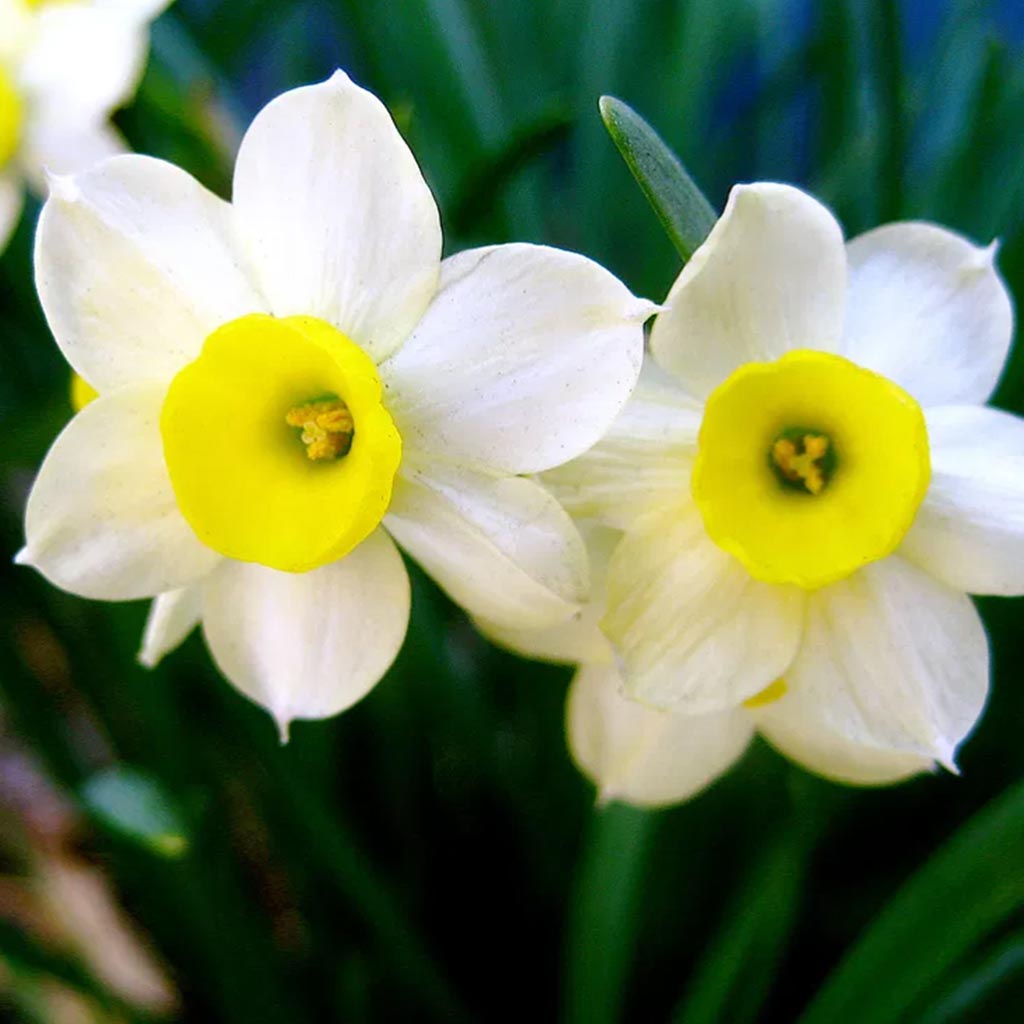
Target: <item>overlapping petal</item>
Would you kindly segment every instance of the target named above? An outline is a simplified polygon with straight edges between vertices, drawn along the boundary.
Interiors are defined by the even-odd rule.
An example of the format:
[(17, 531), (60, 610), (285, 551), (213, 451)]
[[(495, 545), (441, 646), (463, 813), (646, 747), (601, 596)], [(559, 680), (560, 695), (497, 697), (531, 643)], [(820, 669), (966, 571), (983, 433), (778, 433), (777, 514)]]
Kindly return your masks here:
[(41, 302), (59, 346), (75, 370), (100, 391), (146, 381), (166, 381), (197, 355), (206, 337), (221, 324), (247, 313), (266, 311), (262, 299), (243, 273), (234, 241), (230, 207), (173, 165), (142, 156), (117, 156), (74, 178), (56, 180), (41, 215), (36, 240), (36, 278)]
[(249, 563), (226, 561), (204, 582), (202, 600), (203, 632), (218, 667), (239, 690), (272, 714), (284, 736), (291, 720), (329, 717), (351, 706), (367, 694), (386, 672), (402, 645), (407, 628), (410, 597), (408, 576), (396, 547), (385, 533), (379, 529), (344, 559), (304, 574), (285, 573)]
[(957, 234), (929, 223), (899, 223), (882, 226), (853, 239), (847, 247), (850, 275), (844, 355), (898, 383), (924, 406), (985, 402), (994, 390), (1009, 349), (1013, 328), (1013, 313), (1009, 295), (994, 266), (995, 247), (979, 248)]
[(381, 367), (390, 407), (408, 448), (510, 474), (538, 472), (569, 460), (597, 442), (623, 407), (639, 375), (643, 343), (642, 322), (655, 307), (636, 298), (609, 272), (582, 256), (542, 246), (515, 244), (465, 251), (443, 262), (439, 293), (408, 342)]
[(33, 566), (55, 585), (85, 597), (113, 600), (147, 597), (179, 588), (205, 576), (220, 561), (220, 556), (200, 543), (179, 512), (164, 463), (158, 420), (163, 391), (155, 386), (121, 390), (95, 400), (71, 421), (50, 449), (32, 489), (26, 512), (26, 545), (17, 560)]
[(571, 618), (586, 597), (588, 584), (587, 557), (582, 539), (564, 510), (542, 486), (523, 478), (494, 478), (463, 468), (436, 463), (426, 467), (403, 466), (384, 525), (399, 542), (429, 572), (448, 594), (471, 614), (507, 628), (540, 628)]
[(837, 351), (841, 342), (846, 284), (846, 263), (841, 228), (826, 208), (804, 192), (782, 184), (760, 183), (734, 187), (723, 214), (705, 241), (677, 278), (666, 300), (667, 309), (656, 318), (651, 336), (651, 351), (659, 364), (673, 374), (695, 397), (704, 398), (742, 363), (775, 360), (789, 350), (804, 348)]
[(608, 562), (621, 537), (619, 531), (584, 523), (581, 530), (590, 560), (591, 589), (589, 600), (567, 620), (544, 628), (509, 628), (477, 617), (473, 623), (491, 641), (522, 656), (562, 664), (612, 664), (613, 651), (599, 624), (606, 611), (605, 591)]
[(932, 478), (929, 490), (901, 550), (906, 556), (950, 586), (974, 594), (1018, 595), (1024, 592), (1024, 420), (999, 410), (976, 406), (948, 406), (928, 410), (927, 422), (931, 448)]
[(578, 671), (572, 683), (568, 699), (566, 724), (570, 751), (582, 771), (597, 785), (600, 800), (623, 800), (635, 805), (656, 807), (684, 800), (699, 792), (727, 770), (743, 754), (753, 734), (752, 719), (739, 708), (706, 715), (685, 715), (648, 708), (621, 695), (622, 681), (613, 667), (587, 666)]
[(637, 518), (658, 508), (683, 506), (689, 503), (691, 469), (703, 409), (653, 363), (647, 360), (632, 396), (600, 442), (579, 457), (542, 475), (542, 481), (575, 518), (597, 520), (620, 529), (627, 529)]
[(400, 346), (421, 317), (437, 287), (441, 250), (441, 229), (436, 205), (415, 160), (381, 102), (338, 71), (328, 82), (287, 92), (263, 107), (246, 133), (236, 162), (233, 206), (257, 278), (275, 316), (304, 315), (322, 318), (342, 331), (378, 361)]
[[(812, 595), (808, 603), (806, 632), (800, 652), (785, 676), (788, 693), (758, 716), (770, 738), (823, 773), (853, 778), (850, 750), (869, 747), (885, 753), (884, 766), (922, 769), (931, 760), (953, 767), (955, 750), (974, 725), (985, 703), (988, 684), (988, 647), (982, 623), (968, 596), (950, 589), (899, 556), (892, 556)], [(829, 768), (828, 750), (835, 749), (835, 766)]]
[(612, 557), (609, 571), (608, 610), (602, 625), (619, 654), (628, 694), (646, 704), (699, 714), (731, 708), (764, 689), (788, 668), (799, 646), (803, 622), (804, 594), (798, 588), (761, 583), (708, 538), (698, 511), (692, 505), (684, 511), (669, 509), (647, 516), (628, 532)]
[(138, 661), (148, 668), (154, 667), (169, 653), (182, 643), (188, 635), (199, 623), (201, 616), (201, 586), (193, 585), (159, 595), (152, 601), (146, 623)]

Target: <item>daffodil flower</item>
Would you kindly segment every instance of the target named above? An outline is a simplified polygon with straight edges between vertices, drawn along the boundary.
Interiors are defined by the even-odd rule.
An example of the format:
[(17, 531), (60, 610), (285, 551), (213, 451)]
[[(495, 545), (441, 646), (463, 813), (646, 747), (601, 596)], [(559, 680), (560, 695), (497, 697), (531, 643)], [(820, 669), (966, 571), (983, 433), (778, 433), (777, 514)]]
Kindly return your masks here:
[(632, 400), (605, 439), (584, 456), (544, 478), (575, 516), (596, 519), (625, 533), (610, 559), (604, 630), (614, 647), (626, 694), (644, 704), (696, 716), (737, 712), (753, 719), (770, 741), (816, 772), (851, 781), (885, 781), (937, 763), (953, 768), (956, 748), (973, 727), (986, 701), (989, 669), (985, 631), (968, 594), (1024, 593), (1024, 421), (986, 406), (1010, 349), (1013, 318), (1009, 296), (994, 267), (994, 248), (981, 248), (934, 224), (906, 223), (881, 227), (844, 244), (840, 227), (826, 208), (799, 190), (774, 183), (735, 187), (722, 217), (676, 281), (652, 330), (650, 363)]
[(85, 169), (100, 159), (126, 149), (122, 139), (109, 123), (109, 116), (132, 96), (144, 67), (148, 46), (148, 25), (171, 0), (0, 0), (0, 250), (19, 219), (26, 184), (41, 194), (46, 192), (46, 172), (66, 174)]
[(141, 657), (152, 664), (200, 620), (209, 648), (226, 677), (279, 721), (328, 716), (355, 703), (381, 678), (403, 642), (409, 610), (409, 582), (395, 540), (459, 603), (475, 614), (515, 628), (541, 628), (571, 616), (587, 593), (587, 553), (569, 517), (542, 487), (524, 476), (555, 466), (591, 447), (623, 407), (640, 371), (644, 320), (655, 307), (634, 297), (614, 276), (582, 256), (534, 245), (506, 245), (463, 252), (442, 262), (438, 210), (419, 169), (381, 102), (339, 72), (328, 83), (287, 92), (262, 109), (242, 141), (230, 206), (170, 164), (139, 156), (119, 156), (75, 177), (56, 179), (40, 220), (36, 256), (38, 289), (51, 329), (73, 369), (100, 394), (68, 424), (44, 462), (27, 504), (25, 548), (20, 557), (60, 587), (91, 598), (129, 599), (156, 595)]

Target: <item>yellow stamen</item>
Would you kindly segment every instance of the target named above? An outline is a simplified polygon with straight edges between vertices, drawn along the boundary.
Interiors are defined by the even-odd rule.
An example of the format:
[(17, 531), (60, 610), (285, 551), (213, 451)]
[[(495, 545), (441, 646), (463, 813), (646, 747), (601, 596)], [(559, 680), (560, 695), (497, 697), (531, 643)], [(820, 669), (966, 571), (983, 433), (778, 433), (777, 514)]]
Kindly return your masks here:
[(743, 702), (743, 706), (749, 709), (757, 709), (772, 704), (784, 697), (789, 690), (783, 678), (779, 678), (757, 694)]
[(802, 438), (800, 444), (788, 438), (780, 438), (775, 441), (772, 450), (772, 459), (781, 474), (789, 480), (803, 485), (809, 493), (817, 496), (825, 486), (825, 477), (820, 462), (828, 452), (829, 441), (826, 436), (814, 434), (805, 434)]
[(347, 454), (351, 446), (354, 429), (353, 418), (347, 406), (339, 399), (328, 399), (298, 405), (287, 412), (285, 420), (288, 425), (302, 429), (301, 439), (306, 448), (308, 458), (315, 461), (334, 459)]

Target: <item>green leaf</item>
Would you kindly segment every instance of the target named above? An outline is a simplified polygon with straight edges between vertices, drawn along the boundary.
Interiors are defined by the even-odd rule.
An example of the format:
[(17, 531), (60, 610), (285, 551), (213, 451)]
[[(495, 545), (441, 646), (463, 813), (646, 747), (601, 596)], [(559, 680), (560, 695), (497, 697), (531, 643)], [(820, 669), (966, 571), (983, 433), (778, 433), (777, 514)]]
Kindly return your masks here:
[(87, 809), (101, 823), (162, 857), (173, 859), (182, 857), (189, 849), (185, 830), (169, 799), (155, 781), (138, 771), (125, 767), (115, 767), (96, 774), (87, 781), (82, 790), (82, 798)]
[(902, 1020), (910, 1007), (943, 980), (947, 972), (980, 942), (1024, 906), (1024, 874), (1019, 867), (1024, 860), (1024, 783), (1017, 784), (975, 815), (909, 880), (859, 939), (802, 1016), (799, 1024), (829, 1024), (836, 1021), (870, 1021), (874, 1024), (890, 1024)]
[(657, 815), (622, 804), (595, 808), (578, 868), (567, 927), (566, 998), (563, 1017), (567, 1024), (612, 1024), (619, 1019), (637, 930), (642, 877)]
[(920, 1024), (959, 1024), (966, 1020), (994, 1020), (1011, 1019), (1009, 1012), (1004, 1016), (997, 1015), (997, 1005), (1020, 1006), (1021, 982), (1024, 977), (1024, 932), (1017, 931), (997, 944), (994, 949), (957, 977), (930, 1009), (920, 1014)]
[(726, 1020), (733, 1024), (755, 1020), (780, 964), (795, 921), (806, 865), (806, 856), (795, 829), (769, 846), (731, 900), (725, 922), (719, 933), (711, 942), (691, 981), (687, 995), (674, 1014), (673, 1024), (713, 1024)]
[(689, 259), (706, 238), (717, 219), (715, 211), (676, 156), (651, 127), (628, 105), (614, 97), (602, 96), (598, 105), (606, 128), (684, 262)]

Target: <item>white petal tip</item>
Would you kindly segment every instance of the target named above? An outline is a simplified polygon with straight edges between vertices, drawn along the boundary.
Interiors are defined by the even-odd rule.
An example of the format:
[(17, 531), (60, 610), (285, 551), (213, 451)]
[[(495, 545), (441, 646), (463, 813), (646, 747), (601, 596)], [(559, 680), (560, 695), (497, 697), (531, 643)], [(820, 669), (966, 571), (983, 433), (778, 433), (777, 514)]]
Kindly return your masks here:
[(14, 557), (13, 562), (18, 565), (29, 566), (33, 564), (30, 552), (27, 546), (19, 550)]
[(48, 169), (45, 173), (49, 191), (49, 197), (53, 200), (68, 203), (73, 203), (79, 200), (81, 196), (81, 191), (73, 176), (52, 173)]
[(978, 249), (978, 265), (979, 269), (988, 269), (994, 266), (1001, 247), (1001, 240), (997, 238), (992, 240), (987, 246)]
[(339, 68), (332, 73), (328, 81), (329, 84), (339, 87), (346, 87), (352, 84), (351, 78), (346, 72)]
[(625, 317), (629, 322), (640, 323), (644, 323), (651, 317), (659, 313), (664, 311), (667, 307), (658, 304), (645, 299), (635, 299), (631, 306), (626, 309)]
[(137, 654), (137, 662), (143, 667), (150, 670), (154, 669), (159, 663), (161, 659), (159, 655), (154, 652), (148, 651), (145, 647)]
[(273, 716), (278, 731), (280, 744), (282, 747), (287, 745), (290, 740), (290, 728), (292, 719), (282, 715), (273, 714)]

